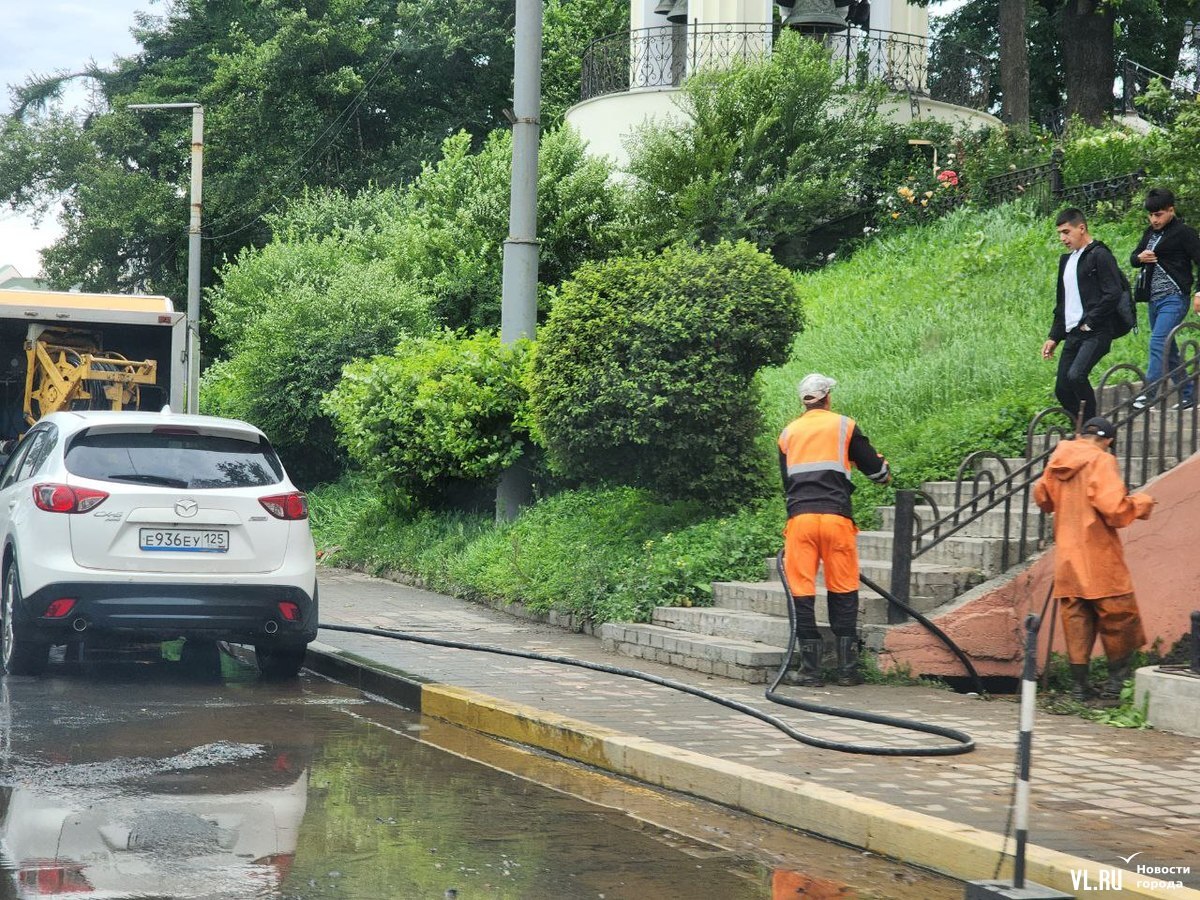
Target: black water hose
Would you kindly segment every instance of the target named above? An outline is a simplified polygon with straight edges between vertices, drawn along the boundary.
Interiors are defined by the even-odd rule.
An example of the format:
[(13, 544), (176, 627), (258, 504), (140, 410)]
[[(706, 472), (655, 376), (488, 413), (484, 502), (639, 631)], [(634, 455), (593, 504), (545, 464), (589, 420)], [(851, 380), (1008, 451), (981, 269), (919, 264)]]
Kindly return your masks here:
[[(633, 678), (695, 696), (747, 715), (775, 728), (796, 741), (814, 747), (841, 752), (886, 756), (940, 756), (966, 753), (974, 749), (974, 742), (969, 735), (957, 730), (878, 714), (803, 703), (786, 698), (774, 699), (771, 695), (792, 655), (794, 639), (789, 645), (784, 667), (767, 694), (767, 700), (807, 711), (948, 737), (958, 743), (950, 745), (921, 748), (912, 748), (860, 745), (827, 740), (802, 733), (781, 720), (745, 703), (717, 695), (684, 683), (634, 670), (566, 657), (430, 637), (397, 631), (356, 626), (319, 623), (318, 627), (324, 630), (381, 637), (453, 649), (461, 649), (571, 666), (623, 677)], [(789, 604), (789, 618), (794, 615)]]

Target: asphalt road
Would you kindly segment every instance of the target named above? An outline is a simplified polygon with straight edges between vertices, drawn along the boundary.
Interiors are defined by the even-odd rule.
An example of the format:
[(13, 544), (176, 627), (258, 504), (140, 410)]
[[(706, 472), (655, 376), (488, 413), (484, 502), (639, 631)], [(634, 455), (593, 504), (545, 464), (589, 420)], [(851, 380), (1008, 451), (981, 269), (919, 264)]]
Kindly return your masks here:
[(309, 674), (290, 684), (263, 683), (248, 663), (223, 654), (219, 670), (166, 660), (153, 651), (67, 666), (59, 661), (44, 678), (0, 680), (0, 899), (56, 893), (59, 897), (368, 898), (615, 898), (680, 897), (734, 900), (794, 895), (797, 885), (817, 896), (961, 897), (954, 883), (808, 838), (714, 806), (654, 791), (452, 728)]

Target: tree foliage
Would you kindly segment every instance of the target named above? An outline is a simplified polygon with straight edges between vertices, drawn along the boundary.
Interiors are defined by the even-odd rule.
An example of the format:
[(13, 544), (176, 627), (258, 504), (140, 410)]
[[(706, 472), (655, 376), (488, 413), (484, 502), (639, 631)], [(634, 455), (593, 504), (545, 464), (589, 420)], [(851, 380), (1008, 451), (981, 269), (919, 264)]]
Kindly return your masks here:
[(547, 0), (544, 4), (544, 51), (542, 69), (542, 121), (548, 123), (558, 122), (568, 108), (580, 101), (581, 63), (588, 45), (594, 39), (629, 28), (630, 6), (625, 0)]
[(747, 243), (725, 243), (699, 251), (677, 245), (661, 254), (624, 257), (585, 266), (562, 289), (536, 346), (530, 385), (531, 405), (537, 432), (553, 466), (560, 474), (592, 484), (608, 482), (648, 488), (667, 498), (700, 499), (720, 509), (751, 496), (762, 470), (755, 442), (760, 423), (754, 376), (761, 367), (783, 363), (802, 320), (791, 275)]
[(272, 245), (244, 256), (245, 264), (234, 267), (234, 278), (214, 300), (217, 327), (226, 337), (229, 357), (207, 369), (202, 386), (201, 411), (246, 419), (261, 427), (276, 446), (291, 475), (308, 485), (337, 476), (343, 466), (330, 420), (320, 406), (321, 397), (336, 384), (345, 364), (393, 345), (407, 335), (428, 333), (433, 326), (430, 300), (413, 285), (400, 279), (385, 259), (353, 259), (357, 250), (349, 240), (334, 237), (293, 245)]
[(644, 242), (654, 247), (681, 241), (696, 245), (744, 239), (774, 254), (784, 265), (797, 266), (806, 262), (806, 235), (820, 224), (864, 206), (884, 146), (897, 135), (877, 111), (883, 94), (877, 85), (854, 90), (839, 85), (838, 68), (820, 43), (786, 32), (766, 59), (744, 63), (732, 69), (693, 74), (682, 86), (683, 123), (670, 122), (647, 126), (636, 145), (629, 169), (634, 178), (634, 206)]
[[(32, 80), (18, 90), (16, 110), (0, 131), (0, 197), (20, 208), (44, 209), (64, 197), (64, 236), (46, 257), (47, 272), (55, 283), (101, 290), (152, 289), (181, 298), (186, 274), (190, 122), (180, 111), (132, 112), (127, 104), (196, 101), (205, 105), (205, 181), (206, 270), (246, 245), (265, 242), (269, 232), (262, 218), (306, 186), (334, 185), (352, 191), (370, 184), (392, 184), (415, 174), (448, 134), (464, 129), (477, 140), (499, 125), (511, 90), (513, 0), (283, 0), (258, 4), (239, 0), (174, 0), (161, 17), (141, 15), (135, 34), (142, 49), (114, 64)], [(78, 121), (55, 111), (52, 102), (64, 82), (77, 75), (90, 78), (99, 99), (90, 114)]]

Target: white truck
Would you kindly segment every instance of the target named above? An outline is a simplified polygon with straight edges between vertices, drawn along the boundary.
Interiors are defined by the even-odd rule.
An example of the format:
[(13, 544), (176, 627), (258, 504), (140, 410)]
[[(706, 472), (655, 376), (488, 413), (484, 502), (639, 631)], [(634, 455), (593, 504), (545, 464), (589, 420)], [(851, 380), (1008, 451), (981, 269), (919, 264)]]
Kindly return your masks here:
[(0, 290), (0, 442), (17, 438), (41, 417), (56, 410), (105, 409), (134, 409), (157, 410), (169, 404), (173, 410), (182, 411), (186, 391), (187, 365), (186, 314), (174, 310), (169, 299), (162, 296), (40, 291)]

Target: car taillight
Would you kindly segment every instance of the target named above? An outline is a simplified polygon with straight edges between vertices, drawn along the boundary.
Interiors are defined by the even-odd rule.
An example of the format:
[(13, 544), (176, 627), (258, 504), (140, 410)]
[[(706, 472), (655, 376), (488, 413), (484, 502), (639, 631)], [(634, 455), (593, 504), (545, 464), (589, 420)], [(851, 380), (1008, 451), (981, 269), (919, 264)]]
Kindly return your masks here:
[(256, 865), (269, 867), (273, 869), (280, 884), (284, 881), (291, 870), (294, 862), (294, 854), (286, 853), (277, 853), (254, 860)]
[(287, 520), (299, 520), (308, 518), (308, 505), (306, 495), (300, 492), (292, 492), (285, 494), (275, 495), (259, 498), (260, 504), (275, 518)]
[(289, 601), (279, 601), (278, 606), (281, 615), (285, 621), (293, 622), (300, 620), (300, 609), (297, 603)]
[(40, 483), (33, 486), (33, 498), (37, 507), (43, 511), (72, 514), (84, 513), (93, 510), (110, 496), (107, 492), (86, 488), (53, 483)]
[(77, 601), (73, 598), (59, 598), (54, 600), (48, 605), (44, 614), (44, 618), (64, 618), (74, 607)]
[(82, 864), (63, 865), (55, 861), (30, 860), (23, 863), (18, 873), (18, 882), (20, 887), (32, 890), (36, 896), (81, 892), (89, 892), (94, 890), (82, 873)]

